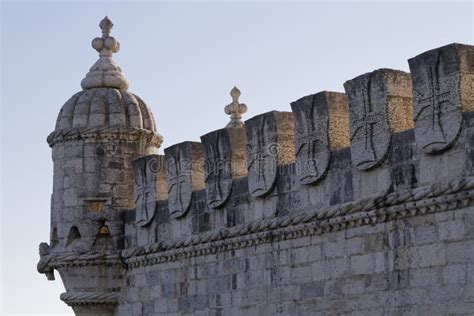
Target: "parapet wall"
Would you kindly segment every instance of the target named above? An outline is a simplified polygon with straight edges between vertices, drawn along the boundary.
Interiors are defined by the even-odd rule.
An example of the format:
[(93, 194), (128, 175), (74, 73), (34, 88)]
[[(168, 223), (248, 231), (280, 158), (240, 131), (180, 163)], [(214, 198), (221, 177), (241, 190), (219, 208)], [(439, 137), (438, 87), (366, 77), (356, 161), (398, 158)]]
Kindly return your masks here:
[[(64, 253), (44, 253), (38, 267), (45, 274), (55, 269), (71, 272), (72, 280), (61, 298), (80, 315), (285, 315), (368, 314), (471, 314), (474, 307), (474, 213), (472, 202), (474, 191), (474, 46), (452, 44), (420, 54), (409, 60), (410, 73), (388, 69), (379, 69), (344, 82), (345, 93), (324, 91), (303, 97), (291, 103), (288, 112), (271, 111), (240, 122), (246, 106), (238, 103), (239, 89), (232, 89), (233, 102), (225, 109), (233, 118), (226, 127), (203, 135), (200, 142), (184, 142), (165, 148), (164, 155), (147, 155), (134, 161), (134, 209), (122, 211), (123, 236), (112, 236), (120, 239), (120, 248), (102, 252)], [(101, 285), (93, 289), (83, 281), (96, 273)]]
[[(137, 194), (137, 209), (127, 214), (126, 235), (127, 247), (143, 246), (156, 242), (163, 242), (259, 220), (324, 208), (367, 199), (383, 197), (388, 194), (472, 175), (471, 111), (474, 91), (466, 82), (472, 82), (474, 74), (474, 49), (470, 46), (452, 44), (420, 55), (410, 60), (411, 74), (383, 68), (357, 77), (344, 83), (346, 93), (322, 92), (299, 99), (291, 104), (292, 112), (268, 112), (247, 120), (243, 127), (221, 129), (204, 135), (201, 143), (185, 142), (165, 149), (165, 156), (152, 156), (141, 158), (140, 168), (147, 168), (149, 176), (158, 173), (164, 175), (149, 183), (153, 193), (149, 196), (156, 207), (147, 207), (148, 217), (147, 225), (135, 225), (134, 214), (142, 214), (144, 205)], [(156, 203), (155, 195), (159, 195), (164, 198)]]
[(137, 217), (144, 204), (124, 214), (126, 249), (122, 253), (128, 268), (128, 284), (118, 310), (118, 314), (273, 315), (309, 315), (333, 313), (373, 314), (410, 313), (470, 313), (474, 305), (473, 210), (469, 207), (474, 186), (472, 149), (474, 136), (472, 106), (474, 102), (474, 47), (454, 44), (419, 55), (409, 61), (411, 74), (383, 68), (345, 82), (346, 93), (322, 92), (299, 99), (291, 104), (292, 112), (268, 112), (247, 120), (242, 128), (227, 128), (209, 133), (202, 137), (202, 144), (186, 142), (165, 149), (165, 155), (140, 158), (160, 162), (142, 166), (166, 176), (150, 186), (163, 190), (167, 186), (168, 199), (157, 201), (146, 225), (137, 225)]

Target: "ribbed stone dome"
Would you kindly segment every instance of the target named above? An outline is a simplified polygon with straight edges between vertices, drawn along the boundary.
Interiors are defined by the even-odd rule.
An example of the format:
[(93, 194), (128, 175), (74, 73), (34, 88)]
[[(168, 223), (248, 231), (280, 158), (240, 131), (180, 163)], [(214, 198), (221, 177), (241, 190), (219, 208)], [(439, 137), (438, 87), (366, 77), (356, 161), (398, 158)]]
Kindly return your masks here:
[(81, 82), (82, 91), (75, 94), (62, 106), (56, 122), (55, 130), (49, 135), (47, 140), (51, 147), (60, 142), (77, 139), (105, 137), (121, 138), (136, 141), (144, 141), (148, 144), (158, 148), (164, 139), (157, 133), (154, 119), (150, 110), (143, 100), (134, 94), (128, 91), (128, 83), (120, 68), (112, 58), (112, 54), (118, 52), (120, 48), (120, 42), (110, 35), (113, 24), (106, 16), (99, 24), (102, 31), (102, 37), (97, 37), (92, 40), (92, 46), (99, 54), (99, 58), (89, 71)]
[(156, 128), (153, 116), (150, 110), (143, 100), (132, 93), (125, 90), (120, 90), (113, 88), (94, 88), (81, 91), (72, 96), (62, 107), (58, 116), (55, 129), (57, 131), (74, 128), (118, 127), (144, 129), (156, 133)]

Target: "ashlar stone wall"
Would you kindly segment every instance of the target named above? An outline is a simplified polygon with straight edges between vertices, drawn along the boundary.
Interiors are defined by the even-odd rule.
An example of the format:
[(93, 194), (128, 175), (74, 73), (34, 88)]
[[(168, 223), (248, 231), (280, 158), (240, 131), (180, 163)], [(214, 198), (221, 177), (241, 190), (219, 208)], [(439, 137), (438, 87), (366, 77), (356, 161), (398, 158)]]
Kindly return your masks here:
[(474, 207), (422, 215), (316, 235), (265, 243), (193, 257), (136, 267), (129, 270), (121, 304), (116, 311), (120, 315), (347, 315), (471, 315), (474, 307)]

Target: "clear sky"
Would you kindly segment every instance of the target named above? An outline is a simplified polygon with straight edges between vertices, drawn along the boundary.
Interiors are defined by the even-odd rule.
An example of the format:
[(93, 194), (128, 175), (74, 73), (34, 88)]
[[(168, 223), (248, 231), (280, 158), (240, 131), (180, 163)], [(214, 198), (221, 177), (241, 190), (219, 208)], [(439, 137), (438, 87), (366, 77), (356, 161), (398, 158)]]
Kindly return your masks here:
[(2, 200), (1, 235), (2, 297), (4, 314), (15, 313), (73, 313), (58, 297), (64, 289), (57, 273), (56, 282), (50, 282), (36, 272), (39, 242), (49, 240), (50, 196), (52, 189), (52, 163), (46, 137), (53, 129), (59, 109), (67, 99), (80, 89), (80, 82), (98, 56), (90, 45), (91, 40), (101, 34), (97, 24), (107, 14), (115, 24), (111, 34), (121, 42), (121, 50), (114, 58), (122, 68), (130, 84), (130, 90), (143, 98), (153, 110), (159, 132), (165, 137), (163, 148), (185, 140), (197, 140), (205, 133), (224, 127), (228, 120), (222, 108), (231, 101), (229, 91), (236, 84), (242, 91), (241, 100), (250, 108), (245, 118), (274, 109), (290, 111), (289, 103), (303, 96), (323, 90), (343, 91), (342, 83), (360, 74), (384, 67), (408, 71), (407, 59), (427, 50), (453, 42), (473, 44), (473, 2), (456, 3), (426, 2), (414, 4), (405, 2), (391, 3), (338, 2), (334, 3), (312, 2), (139, 2), (30, 2), (3, 2), (1, 6), (1, 120)]

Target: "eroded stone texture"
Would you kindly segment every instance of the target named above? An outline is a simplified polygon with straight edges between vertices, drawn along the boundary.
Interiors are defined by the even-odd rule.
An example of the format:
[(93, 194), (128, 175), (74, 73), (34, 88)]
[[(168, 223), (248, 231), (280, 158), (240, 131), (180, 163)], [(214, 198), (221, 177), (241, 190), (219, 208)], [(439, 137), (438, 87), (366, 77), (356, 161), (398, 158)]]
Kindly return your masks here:
[(231, 152), (232, 166), (232, 175), (234, 179), (238, 179), (247, 176), (248, 172), (247, 167), (247, 138), (246, 131), (244, 127), (240, 128), (236, 128), (228, 129), (227, 133), (228, 133), (231, 146), (232, 150)]
[(347, 104), (344, 94), (332, 92), (321, 92), (316, 94), (304, 97), (292, 103), (291, 105), (295, 118), (296, 142), (297, 172), (299, 175), (299, 181), (304, 184), (313, 184), (322, 178), (326, 173), (329, 166), (331, 153), (331, 149), (339, 149), (349, 144), (348, 128)]
[(426, 154), (433, 154), (442, 152), (451, 146), (456, 140), (460, 132), (462, 123), (462, 112), (468, 112), (474, 110), (474, 88), (474, 48), (470, 46), (457, 44), (451, 44), (419, 55), (409, 60), (410, 69), (413, 79), (414, 115), (416, 139), (419, 146)]
[(133, 163), (135, 178), (135, 189), (134, 194), (135, 202), (136, 222), (138, 226), (146, 226), (153, 220), (156, 210), (155, 205), (157, 200), (163, 199), (164, 194), (160, 192), (166, 184), (163, 179), (166, 174), (164, 155), (150, 155), (137, 159)]
[[(47, 272), (50, 279), (52, 269), (43, 267), (66, 258), (67, 264), (54, 265), (62, 277), (66, 292), (61, 295), (61, 300), (73, 307), (77, 315), (112, 315), (117, 304), (124, 270), (118, 254), (124, 246), (124, 229), (122, 212), (134, 208), (134, 179), (132, 161), (138, 158), (156, 152), (163, 139), (157, 132), (154, 119), (147, 105), (137, 96), (126, 90), (128, 85), (119, 68), (111, 59), (112, 53), (118, 51), (118, 41), (110, 37), (111, 21), (106, 17), (100, 24), (104, 37), (93, 40), (93, 47), (100, 52), (100, 58), (82, 82), (83, 91), (78, 92), (65, 103), (58, 116), (55, 129), (46, 139), (53, 150), (54, 182), (51, 203), (51, 232), (50, 247), (41, 246), (43, 255), (37, 269)], [(145, 203), (139, 199), (139, 224), (146, 223), (153, 219), (153, 214), (140, 206), (154, 204), (157, 196), (144, 198)]]
[(381, 69), (360, 76), (345, 83), (344, 86), (348, 97), (349, 107), (351, 150), (352, 158), (355, 166), (360, 170), (368, 170), (382, 163), (387, 156), (392, 133), (402, 131), (413, 127), (410, 104), (411, 100), (410, 94), (411, 90), (410, 75), (401, 71), (386, 69)]
[(207, 202), (210, 207), (216, 208), (224, 204), (230, 195), (232, 187), (232, 150), (229, 135), (227, 129), (221, 129), (205, 135), (201, 137), (202, 145), (203, 143), (205, 149), (206, 167), (205, 165), (206, 176), (205, 180), (206, 184)]
[(231, 90), (230, 94), (232, 98), (232, 102), (226, 106), (224, 110), (226, 114), (230, 115), (230, 122), (226, 126), (226, 128), (243, 128), (242, 115), (247, 112), (247, 106), (243, 103), (239, 103), (239, 99), (241, 92), (236, 86)]
[(102, 37), (93, 38), (92, 47), (99, 52), (100, 58), (90, 69), (86, 76), (81, 83), (81, 87), (84, 89), (103, 87), (114, 88), (122, 90), (128, 90), (128, 83), (124, 76), (120, 67), (112, 60), (112, 54), (118, 52), (120, 48), (120, 43), (113, 37), (110, 34), (113, 24), (111, 20), (106, 17), (99, 24), (102, 31)]
[(197, 190), (204, 189), (203, 152), (202, 144), (195, 142), (184, 142), (164, 149), (167, 163), (167, 168), (169, 212), (172, 218), (178, 218), (185, 215), (191, 204), (192, 192)]
[(255, 117), (246, 121), (246, 130), (248, 143), (247, 148), (248, 177), (250, 194), (254, 197), (259, 197), (268, 193), (272, 190), (277, 174), (277, 165), (281, 165), (290, 163), (294, 161), (294, 127), (292, 114), (287, 112), (279, 112), (273, 111)]

